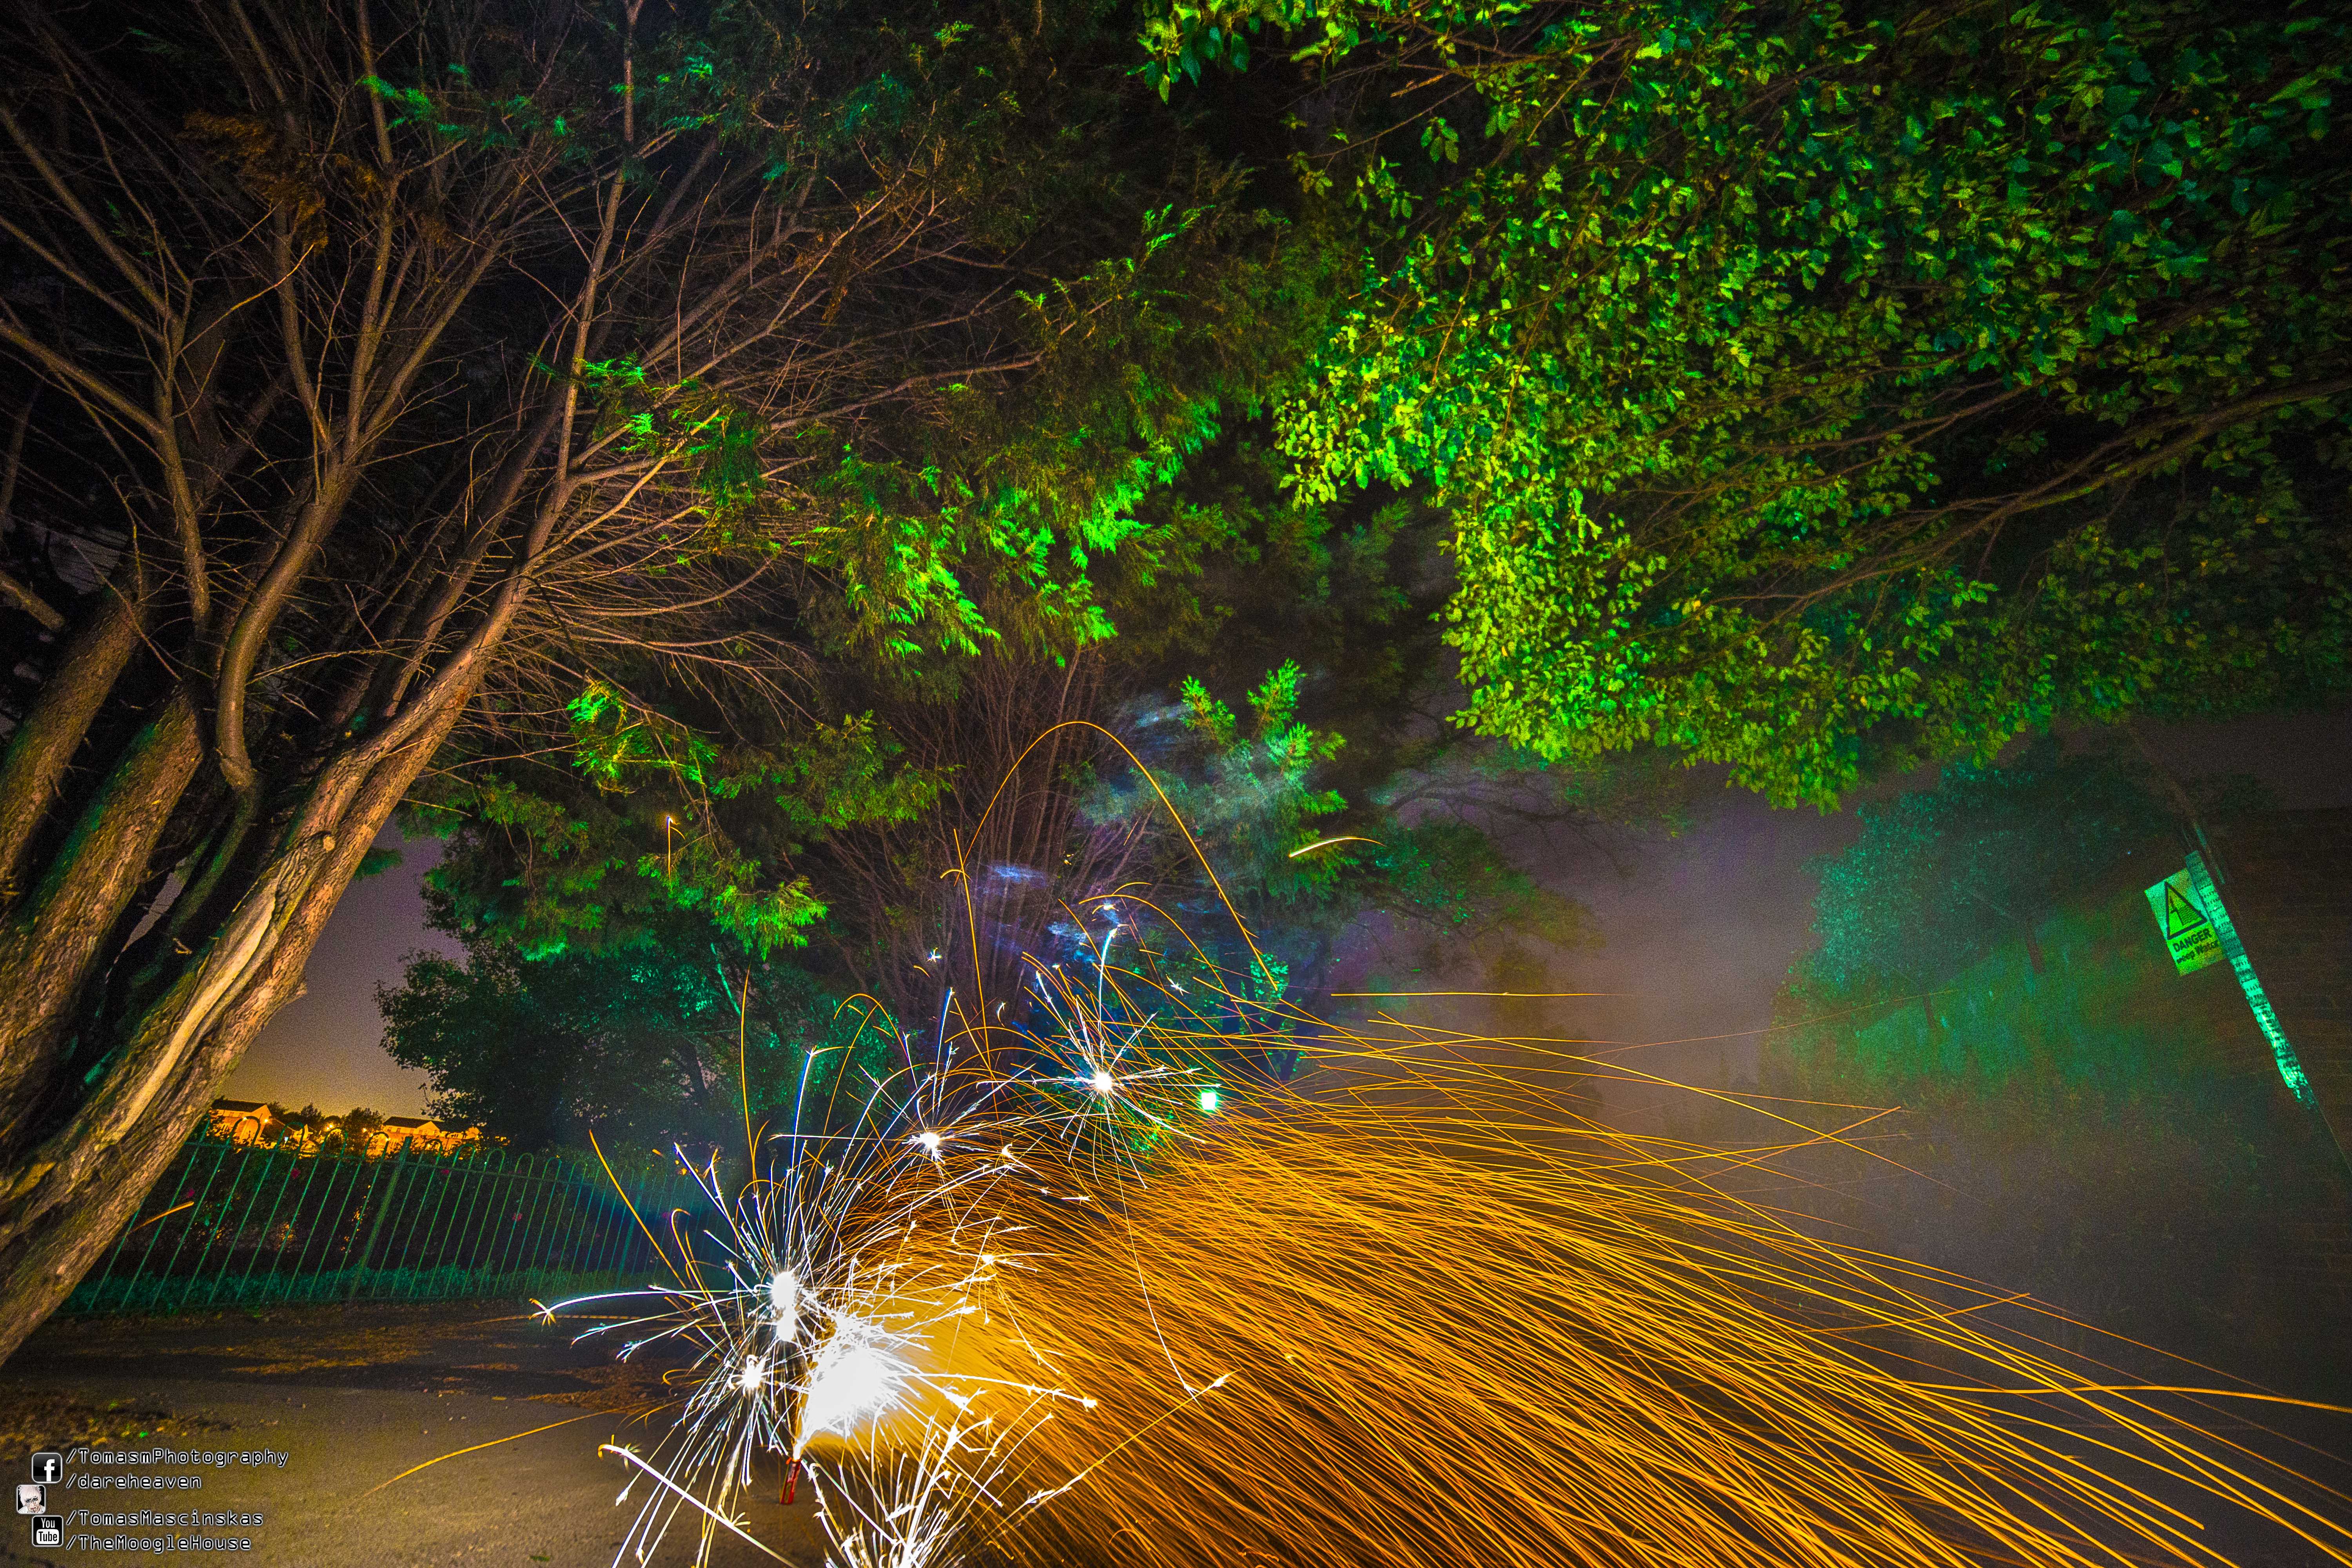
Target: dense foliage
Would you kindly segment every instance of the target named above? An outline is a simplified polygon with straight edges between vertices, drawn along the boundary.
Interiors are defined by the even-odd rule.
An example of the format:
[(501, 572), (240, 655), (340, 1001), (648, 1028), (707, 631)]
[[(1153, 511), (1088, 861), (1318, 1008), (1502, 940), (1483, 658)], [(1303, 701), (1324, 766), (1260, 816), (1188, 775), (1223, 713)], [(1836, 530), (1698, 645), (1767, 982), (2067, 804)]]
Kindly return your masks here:
[(2153, 788), (2145, 772), (2105, 752), (2065, 755), (2055, 742), (2044, 738), (1999, 765), (1960, 763), (1945, 769), (1937, 786), (1858, 807), (1863, 835), (1822, 868), (1814, 925), (1822, 945), (1801, 966), (1807, 982), (1827, 996), (1847, 998), (1927, 987), (1972, 964), (2001, 942), (2019, 940), (2038, 968), (2033, 926), (2062, 901), (2095, 900), (2123, 880), (2153, 881), (2175, 868), (2179, 841), (2170, 803)]
[[(1365, 914), (1394, 916), (1409, 937), (1457, 950), (1511, 926), (1528, 941), (1575, 939), (1575, 911), (1513, 870), (1489, 829), (1504, 825), (1587, 831), (1668, 800), (1654, 784), (1613, 792), (1591, 771), (1551, 771), (1449, 734), (1423, 715), (1445, 700), (1432, 616), (1445, 584), (1426, 564), (1438, 519), (1421, 507), (1297, 507), (1246, 423), (1136, 506), (1137, 537), (1098, 563), (1094, 584), (1117, 635), (1076, 640), (1007, 636), (973, 653), (881, 658), (835, 647), (810, 670), (811, 684), (855, 719), (803, 731), (789, 754), (724, 739), (602, 689), (574, 705), (575, 745), (562, 757), (517, 760), (446, 785), (410, 819), (449, 835), (450, 854), (436, 876), (436, 922), (469, 942), (511, 942), (527, 959), (631, 947), (677, 908), (697, 912), (761, 963), (776, 960), (696, 897), (722, 876), (671, 870), (726, 850), (802, 868), (808, 921), (781, 934), (816, 940), (794, 958), (839, 993), (870, 992), (904, 1018), (927, 1016), (944, 984), (1017, 994), (1028, 956), (1071, 950), (1071, 902), (1118, 885), (1147, 892), (1206, 946), (1244, 992), (1271, 984), (1254, 966), (1244, 929), (1286, 978), (1275, 990), (1312, 1006), (1341, 930)], [(1256, 691), (1255, 723), (1240, 727), (1213, 691)]]
[(1829, 801), (1865, 773), (1998, 746), (2059, 716), (2272, 706), (2342, 684), (2352, 620), (2352, 533), (2345, 525), (2347, 133), (2332, 111), (2352, 45), (2345, 23), (2306, 7), (2242, 15), (2189, 4), (1769, 7), (1702, 0), (1465, 5), (1450, 0), (1172, 0), (1146, 32), (1163, 91), (1277, 38), (1297, 93), (1293, 164), (1307, 187), (1360, 216), (1362, 281), (1281, 415), (1281, 441), (1307, 498), (1381, 482), (1426, 484), (1451, 510), (1461, 587), (1445, 612), (1477, 729), (1556, 758), (1654, 742), (1732, 765), (1735, 778), (1783, 800)]
[[(413, 798), (412, 825), (457, 839), (442, 880), (460, 930), (493, 928), (533, 956), (633, 938), (637, 921), (692, 910), (760, 957), (803, 941), (834, 896), (801, 870), (810, 848), (849, 828), (887, 829), (923, 816), (969, 755), (916, 757), (873, 709), (961, 680), (962, 667), (989, 655), (1061, 664), (1113, 636), (1117, 586), (1192, 544), (1143, 506), (1220, 429), (1224, 409), (1283, 372), (1312, 305), (1297, 294), (1305, 272), (1266, 265), (1276, 220), (1246, 205), (1214, 154), (1127, 85), (1125, 40), (1082, 12), (1054, 13), (1042, 35), (933, 18), (919, 7), (908, 16), (803, 18), (788, 43), (824, 70), (856, 61), (822, 111), (930, 163), (931, 201), (950, 204), (971, 227), (856, 264), (879, 299), (951, 309), (974, 344), (908, 342), (893, 350), (896, 397), (828, 416), (728, 417), (741, 483), (715, 505), (724, 532), (754, 542), (781, 529), (803, 552), (761, 564), (759, 583), (729, 586), (726, 613), (684, 646), (630, 637), (570, 647), (469, 738), (479, 762), (430, 780)], [(607, 419), (657, 428), (667, 390), (628, 363), (603, 391)], [(774, 65), (717, 45), (716, 74), (758, 79)], [(969, 268), (978, 292), (942, 301), (941, 286)], [(830, 280), (829, 318), (856, 289)]]
[(660, 940), (526, 961), (510, 943), (478, 943), (461, 963), (430, 952), (411, 957), (401, 988), (379, 988), (388, 1052), (403, 1066), (428, 1073), (432, 1114), (451, 1127), (478, 1126), (524, 1149), (583, 1143), (590, 1130), (609, 1145), (663, 1149), (675, 1143), (740, 1147), (744, 1121), (789, 1125), (799, 1095), (814, 1092), (813, 1126), (821, 1123), (831, 1089), (846, 1077), (857, 1097), (866, 1074), (887, 1076), (896, 1034), (865, 1026), (872, 1012), (822, 991), (803, 973), (784, 963), (744, 964), (740, 953), (699, 923), (674, 918)]

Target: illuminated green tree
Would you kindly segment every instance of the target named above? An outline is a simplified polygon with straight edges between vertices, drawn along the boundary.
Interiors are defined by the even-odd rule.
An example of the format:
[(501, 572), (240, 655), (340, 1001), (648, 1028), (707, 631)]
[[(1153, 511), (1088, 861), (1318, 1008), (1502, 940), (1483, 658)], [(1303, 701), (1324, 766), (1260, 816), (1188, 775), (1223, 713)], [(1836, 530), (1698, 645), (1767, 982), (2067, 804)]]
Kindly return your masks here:
[(1278, 422), (1301, 494), (1318, 500), (1379, 483), (1423, 485), (1451, 510), (1459, 588), (1445, 614), (1477, 730), (1554, 759), (1658, 742), (1784, 800), (1830, 801), (1863, 773), (1998, 746), (2057, 717), (2273, 707), (2343, 685), (2352, 620), (2352, 530), (2346, 527), (2348, 134), (2333, 111), (2352, 47), (2345, 22), (2315, 10), (2242, 14), (2191, 4), (1766, 7), (1710, 0), (1618, 0), (1598, 6), (1522, 0), (1161, 0), (1145, 37), (1163, 91), (1224, 66), (1280, 74), (1295, 93), (1293, 165), (1312, 197), (1358, 220), (1363, 278)]

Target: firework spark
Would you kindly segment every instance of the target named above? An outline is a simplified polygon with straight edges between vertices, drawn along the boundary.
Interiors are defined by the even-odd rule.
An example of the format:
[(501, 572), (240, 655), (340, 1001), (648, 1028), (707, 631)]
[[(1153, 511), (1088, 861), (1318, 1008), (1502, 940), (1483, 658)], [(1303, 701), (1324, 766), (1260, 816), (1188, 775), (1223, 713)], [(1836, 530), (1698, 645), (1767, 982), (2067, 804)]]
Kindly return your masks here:
[[(667, 1340), (694, 1350), (678, 1423), (649, 1454), (625, 1458), (647, 1489), (622, 1554), (647, 1561), (682, 1521), (703, 1553), (740, 1518), (757, 1455), (804, 1461), (839, 1568), (921, 1568), (971, 1563), (1280, 1563), (1318, 1568), (1953, 1565), (2230, 1563), (2199, 1515), (2257, 1521), (2326, 1561), (2352, 1565), (2345, 1501), (2195, 1424), (2232, 1394), (2137, 1385), (1993, 1318), (2019, 1298), (1813, 1238), (1709, 1179), (1769, 1161), (1777, 1149), (1719, 1151), (1645, 1140), (1563, 1116), (1518, 1047), (1384, 1021), (1385, 1034), (1315, 1026), (1263, 991), (1150, 945), (1144, 910), (1109, 905), (1110, 928), (1065, 963), (1032, 964), (1026, 1027), (947, 997), (929, 1041), (859, 1102), (752, 1142), (753, 1175), (728, 1194), (714, 1163), (702, 1174), (714, 1224), (670, 1223), (667, 1285), (616, 1299), (624, 1352)], [(1595, 1058), (1562, 1057), (1549, 1070), (1625, 1073)], [(1308, 1070), (1287, 1083), (1264, 1068), (1297, 1059)]]

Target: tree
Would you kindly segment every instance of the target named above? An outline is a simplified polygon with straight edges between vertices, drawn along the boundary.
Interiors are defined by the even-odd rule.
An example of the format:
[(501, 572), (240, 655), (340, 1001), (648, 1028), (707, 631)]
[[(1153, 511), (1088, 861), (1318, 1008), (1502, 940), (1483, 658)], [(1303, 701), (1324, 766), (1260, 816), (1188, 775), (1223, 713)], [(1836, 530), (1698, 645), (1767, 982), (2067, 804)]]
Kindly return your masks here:
[(343, 1141), (348, 1147), (363, 1152), (369, 1150), (374, 1138), (383, 1128), (384, 1119), (382, 1113), (364, 1106), (354, 1106), (337, 1120)]
[(1471, 692), (1462, 721), (1550, 759), (1658, 742), (1784, 800), (1830, 801), (1861, 776), (2000, 745), (2055, 718), (2272, 708), (2343, 688), (2352, 629), (2352, 538), (2343, 510), (2352, 375), (2342, 269), (2349, 140), (2331, 110), (2352, 47), (2345, 22), (2313, 13), (2226, 14), (2178, 0), (2096, 6), (1764, 7), (1664, 0), (1468, 6), (1447, 0), (1169, 0), (1146, 33), (1163, 91), (1280, 37), (1295, 90), (1293, 163), (1307, 190), (1360, 217), (1365, 279), (1278, 419), (1301, 494), (1319, 500), (1368, 483), (1425, 483), (1452, 513), (1460, 588), (1444, 615)]
[(323, 1132), (334, 1120), (312, 1103), (307, 1103), (298, 1111), (273, 1101), (269, 1107), (272, 1117), (270, 1131), (280, 1140), (290, 1132), (298, 1142), (305, 1142)]
[(783, 961), (743, 964), (740, 949), (706, 921), (674, 916), (656, 938), (528, 960), (508, 941), (478, 942), (461, 963), (433, 952), (412, 956), (400, 988), (378, 987), (387, 1051), (403, 1066), (430, 1073), (432, 1113), (449, 1126), (476, 1125), (526, 1150), (580, 1144), (590, 1131), (607, 1147), (741, 1146), (744, 1122), (783, 1128), (803, 1105), (808, 1128), (823, 1125), (835, 1089), (846, 1079), (856, 1099), (860, 1067), (887, 1077), (898, 1037), (887, 1027), (868, 1027), (874, 1010), (834, 996), (797, 966)]
[[(1, 351), (41, 396), (13, 424), (12, 505), (84, 561), (70, 605), (8, 597), (47, 628), (0, 775), (0, 1353), (61, 1300), (177, 1148), (268, 1016), (297, 994), (308, 952), (381, 826), (432, 763), (435, 799), (522, 802), (496, 778), (497, 756), (579, 752), (608, 782), (678, 770), (643, 691), (703, 693), (758, 720), (735, 779), (789, 794), (793, 758), (824, 759), (845, 727), (793, 701), (794, 678), (820, 642), (907, 655), (988, 638), (971, 582), (995, 582), (1082, 626), (1093, 616), (1084, 564), (1129, 532), (1125, 500), (1214, 405), (1234, 358), (1202, 351), (1196, 375), (1135, 374), (1117, 327), (1154, 322), (1168, 345), (1235, 301), (1213, 281), (1259, 231), (1221, 216), (1219, 174), (1181, 137), (1073, 138), (1049, 57), (1027, 28), (940, 26), (924, 7), (812, 9), (784, 33), (756, 8), (720, 3), (684, 20), (631, 1), (551, 14), (520, 0), (363, 0), (334, 6), (12, 7), (0, 32), (15, 68), (0, 101)], [(711, 917), (755, 953), (791, 943), (823, 900), (789, 865), (733, 845), (714, 812), (684, 858), (609, 842), (603, 865)], [(1101, 417), (1043, 435), (1077, 388)], [(1103, 161), (1147, 146), (1150, 167)]]
[[(1803, 977), (1818, 994), (1843, 1000), (1926, 989), (1974, 963), (2003, 941), (2021, 939), (2035, 973), (2042, 967), (2033, 925), (2061, 900), (2098, 893), (2120, 873), (2145, 881), (2157, 876), (2153, 854), (2127, 863), (2133, 850), (2169, 848), (2177, 837), (2171, 802), (2137, 770), (2103, 752), (2068, 754), (2046, 737), (2001, 765), (1958, 763), (1944, 770), (1937, 788), (1906, 794), (1884, 805), (1861, 805), (1862, 836), (1823, 866), (1814, 911), (1822, 947), (1802, 963)], [(2242, 807), (2246, 785), (2224, 782), (2205, 787), (2208, 811)]]
[(1288, 662), (1268, 674), (1248, 696), (1253, 721), (1247, 726), (1197, 678), (1182, 682), (1179, 702), (1139, 732), (1139, 769), (1118, 776), (1091, 807), (1096, 820), (1131, 846), (1120, 862), (1123, 881), (1184, 922), (1184, 932), (1162, 938), (1170, 952), (1198, 943), (1234, 997), (1314, 1013), (1322, 1003), (1339, 931), (1363, 914), (1385, 915), (1424, 938), (1440, 956), (1509, 935), (1571, 944), (1583, 939), (1582, 910), (1517, 870), (1482, 827), (1462, 815), (1401, 816), (1374, 798), (1353, 801), (1316, 776), (1344, 752), (1346, 738), (1300, 719), (1301, 669)]
[[(826, 887), (844, 889), (824, 924), (846, 974), (907, 1018), (927, 1016), (943, 989), (1017, 996), (1034, 958), (1073, 952), (1073, 920), (1107, 890), (1129, 884), (1164, 895), (1240, 986), (1252, 970), (1239, 930), (1203, 877), (1198, 846), (1286, 980), (1292, 1004), (1317, 1008), (1339, 931), (1362, 915), (1392, 917), (1402, 932), (1452, 951), (1519, 940), (1581, 941), (1577, 911), (1511, 870), (1497, 832), (1602, 847), (1632, 818), (1651, 826), (1676, 816), (1682, 793), (1639, 766), (1554, 767), (1437, 723), (1455, 692), (1433, 619), (1451, 582), (1433, 563), (1443, 515), (1414, 500), (1294, 505), (1262, 421), (1243, 421), (1187, 456), (1181, 471), (1137, 506), (1145, 531), (1106, 563), (1096, 586), (1115, 636), (1081, 646), (1008, 638), (980, 659), (891, 667), (845, 689), (943, 789), (920, 810), (832, 833), (812, 854)], [(1255, 725), (1237, 725), (1216, 692), (1254, 692)], [(1341, 839), (1301, 863), (1288, 853), (1323, 835)], [(1139, 757), (1169, 795), (1173, 816), (1131, 766)], [(1319, 829), (1314, 818), (1334, 800), (1341, 815)]]

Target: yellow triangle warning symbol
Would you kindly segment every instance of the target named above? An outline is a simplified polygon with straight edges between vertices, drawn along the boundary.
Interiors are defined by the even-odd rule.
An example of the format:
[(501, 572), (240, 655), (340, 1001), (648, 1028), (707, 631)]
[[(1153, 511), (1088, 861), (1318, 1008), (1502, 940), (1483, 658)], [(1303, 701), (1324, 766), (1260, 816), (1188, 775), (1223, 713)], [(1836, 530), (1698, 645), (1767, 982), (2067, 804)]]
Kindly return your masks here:
[(2180, 974), (2189, 974), (2224, 960), (2219, 929), (2190, 887), (2189, 874), (2184, 870), (2146, 889), (2145, 894), (2166, 941), (2169, 954)]

